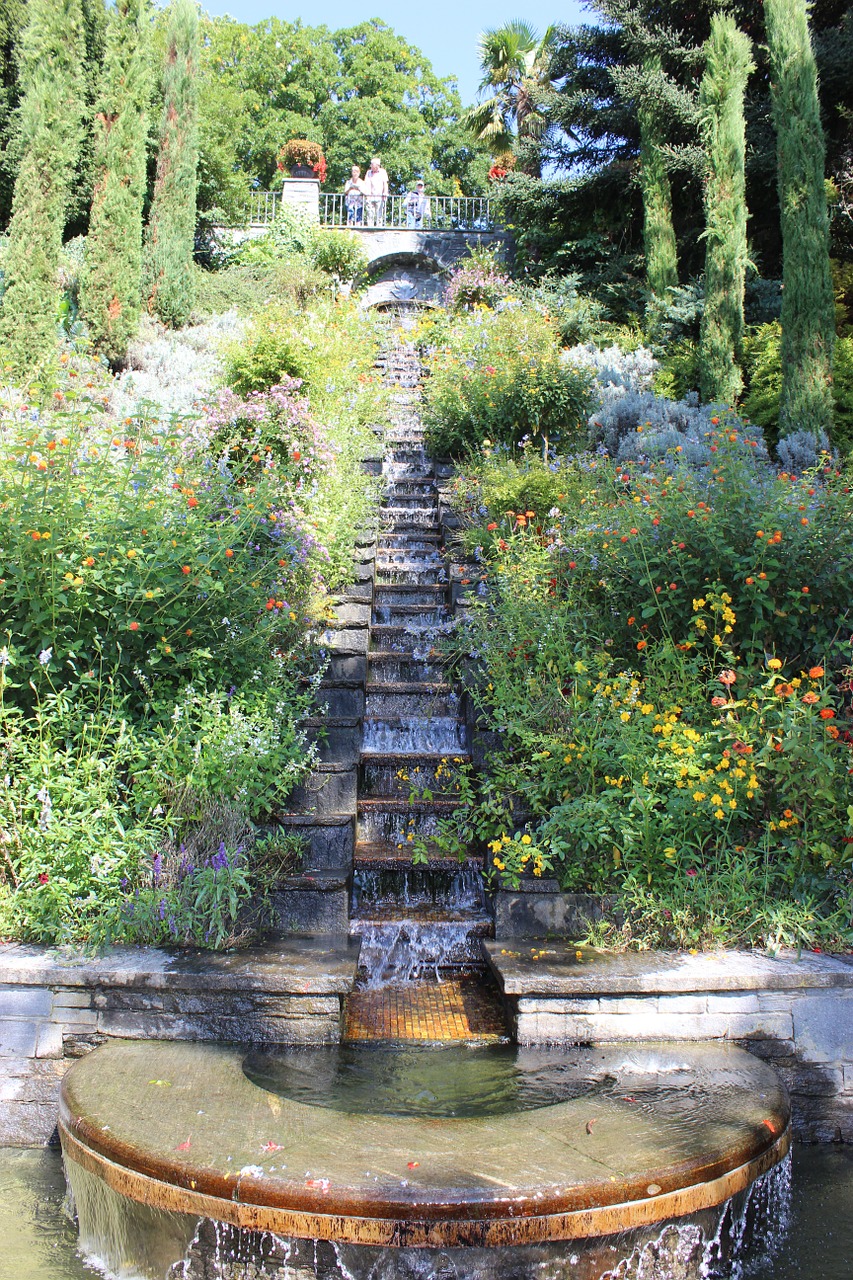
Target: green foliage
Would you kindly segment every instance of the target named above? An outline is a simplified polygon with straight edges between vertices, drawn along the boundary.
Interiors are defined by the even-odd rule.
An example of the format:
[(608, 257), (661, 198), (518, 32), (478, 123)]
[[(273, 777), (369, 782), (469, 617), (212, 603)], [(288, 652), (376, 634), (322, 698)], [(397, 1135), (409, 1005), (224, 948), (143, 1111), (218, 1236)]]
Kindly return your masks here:
[(744, 320), (744, 289), (748, 255), (745, 192), (745, 125), (743, 103), (748, 76), (754, 67), (751, 57), (751, 42), (730, 16), (718, 15), (712, 18), (705, 73), (700, 87), (699, 102), (709, 167), (705, 185), (706, 234), (705, 299), (701, 333), (700, 388), (704, 401), (734, 404), (743, 386), (740, 365)]
[(832, 431), (831, 369), (835, 322), (829, 255), (828, 211), (824, 181), (825, 147), (820, 115), (816, 67), (810, 39), (807, 0), (767, 0), (765, 7), (769, 48), (773, 73), (772, 92), (777, 138), (779, 185), (783, 249), (782, 359), (783, 381), (779, 420), (780, 434), (804, 430), (816, 433)]
[(17, 56), (21, 34), (26, 22), (26, 0), (4, 0), (0, 5), (0, 225), (7, 225), (11, 212), (15, 172), (15, 165), (11, 147), (13, 136), (14, 114), (19, 102), (19, 90)]
[(196, 314), (215, 315), (234, 309), (242, 315), (249, 315), (261, 311), (268, 305), (286, 304), (301, 310), (322, 295), (328, 295), (329, 282), (327, 276), (301, 259), (283, 260), (275, 259), (269, 262), (237, 263), (221, 270), (207, 270), (196, 265), (194, 290)]
[(4, 262), (5, 291), (0, 326), (0, 349), (6, 351), (14, 376), (21, 377), (39, 371), (56, 347), (56, 322), (59, 299), (57, 273), (72, 174), (81, 144), (84, 114), (82, 67), (84, 52), (81, 0), (31, 0), (21, 48), (19, 142), (21, 158), (14, 189), (13, 210)]
[[(490, 589), (471, 597), (467, 632), (452, 642), (480, 717), (502, 737), (460, 819), (490, 843), (495, 877), (507, 885), (551, 866), (565, 889), (616, 893), (628, 920), (621, 945), (809, 945), (850, 937), (845, 905), (853, 882), (853, 792), (843, 707), (829, 676), (842, 674), (848, 657), (837, 632), (853, 586), (836, 548), (848, 537), (851, 497), (836, 474), (792, 480), (748, 473), (721, 430), (713, 467), (637, 474), (590, 457), (552, 462), (553, 472), (493, 454), (469, 466), (457, 485), (457, 507), (471, 524), (464, 543), (481, 548), (478, 574)], [(520, 504), (541, 485), (540, 507)], [(614, 927), (607, 943), (621, 942)]]
[(148, 33), (149, 15), (146, 0), (119, 0), (108, 29), (104, 78), (95, 116), (95, 181), (87, 246), (87, 260), (81, 288), (81, 303), (94, 342), (113, 363), (122, 361), (138, 325), (141, 307), (142, 263), (142, 215), (146, 170), (147, 104), (150, 90), (148, 68)]
[(442, 455), (460, 456), (486, 442), (514, 446), (527, 437), (556, 443), (577, 438), (589, 409), (590, 376), (561, 360), (558, 331), (552, 321), (529, 310), (511, 306), (499, 312), (479, 310), (459, 318), (449, 335), (449, 340), (428, 355), (429, 376), (425, 392), (424, 419), (430, 448)]
[(551, 25), (542, 36), (525, 20), (514, 20), (482, 34), (478, 49), (483, 75), (479, 92), (489, 96), (465, 113), (463, 120), (477, 140), (487, 144), (495, 156), (510, 152), (520, 143), (523, 153), (522, 168), (537, 178), (541, 172), (537, 148), (524, 149), (524, 143), (539, 142), (549, 125), (542, 105), (543, 90), (550, 84), (552, 55), (557, 30)]
[(354, 281), (363, 276), (367, 267), (367, 256), (357, 236), (353, 234), (341, 231), (328, 230), (316, 235), (311, 252), (311, 259), (315, 267), (340, 282), (346, 283)]
[[(743, 409), (750, 419), (765, 429), (771, 442), (778, 440), (783, 380), (782, 367), (782, 329), (778, 321), (762, 326), (746, 336), (744, 347), (748, 387), (743, 403)], [(841, 454), (849, 454), (853, 448), (853, 336), (838, 338), (834, 344), (832, 392), (834, 412), (834, 423), (831, 439)]]
[(148, 309), (169, 326), (175, 327), (187, 322), (192, 311), (194, 278), (192, 266), (196, 216), (197, 164), (197, 81), (199, 47), (198, 14), (193, 0), (172, 0), (162, 76), (163, 109), (160, 124), (157, 169), (145, 245), (145, 287)]
[[(638, 115), (640, 131), (640, 178), (644, 207), (644, 236), (647, 280), (651, 294), (664, 298), (668, 290), (678, 284), (677, 248), (672, 212), (672, 199), (669, 175), (661, 148), (664, 140), (659, 106), (654, 101), (642, 98), (638, 104)], [(647, 70), (654, 72), (660, 69), (659, 59), (647, 59)]]

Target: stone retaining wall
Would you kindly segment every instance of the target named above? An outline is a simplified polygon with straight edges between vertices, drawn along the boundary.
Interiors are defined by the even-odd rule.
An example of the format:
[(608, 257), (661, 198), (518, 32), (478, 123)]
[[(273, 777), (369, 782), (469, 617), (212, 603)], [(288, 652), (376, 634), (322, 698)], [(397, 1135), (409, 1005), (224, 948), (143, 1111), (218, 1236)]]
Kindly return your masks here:
[(485, 943), (488, 960), (504, 994), (514, 1035), (524, 1044), (586, 1044), (646, 1041), (686, 1041), (726, 1039), (773, 1063), (792, 1094), (795, 1132), (803, 1141), (853, 1141), (853, 959), (810, 954), (773, 958), (765, 954), (725, 952), (696, 955), (648, 953), (604, 956), (561, 942), (516, 939)]
[(0, 1145), (39, 1145), (49, 1140), (55, 1127), (58, 1083), (71, 1061), (110, 1037), (232, 1041), (240, 1043), (336, 1043), (341, 1037), (342, 1003), (355, 981), (358, 948), (344, 938), (293, 938), (277, 945), (234, 954), (175, 955), (152, 949), (117, 948), (95, 958), (32, 947), (0, 945)]

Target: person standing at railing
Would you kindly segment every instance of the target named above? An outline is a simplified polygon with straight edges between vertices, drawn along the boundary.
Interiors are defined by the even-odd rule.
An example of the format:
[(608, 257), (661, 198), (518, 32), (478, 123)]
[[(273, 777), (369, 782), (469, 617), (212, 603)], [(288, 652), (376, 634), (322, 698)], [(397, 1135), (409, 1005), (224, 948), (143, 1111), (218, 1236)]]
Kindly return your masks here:
[(430, 200), (425, 191), (425, 184), (423, 180), (419, 180), (414, 189), (408, 192), (405, 202), (407, 229), (422, 229), (425, 223), (430, 221)]
[(353, 226), (362, 225), (364, 216), (365, 184), (360, 175), (360, 169), (359, 165), (352, 165), (351, 174), (344, 187), (344, 195), (347, 214), (347, 226)]
[(389, 192), (389, 183), (387, 171), (382, 167), (380, 157), (374, 155), (372, 159), (364, 180), (367, 221), (368, 226), (384, 226), (386, 205)]

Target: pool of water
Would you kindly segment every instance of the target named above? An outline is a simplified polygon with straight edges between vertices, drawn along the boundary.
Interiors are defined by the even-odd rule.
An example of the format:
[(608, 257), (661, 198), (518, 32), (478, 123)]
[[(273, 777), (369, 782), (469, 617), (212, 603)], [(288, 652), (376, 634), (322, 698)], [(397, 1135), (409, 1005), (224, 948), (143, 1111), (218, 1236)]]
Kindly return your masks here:
[[(76, 1232), (62, 1210), (65, 1187), (59, 1151), (0, 1149), (0, 1280), (89, 1280), (98, 1274), (76, 1255)], [(792, 1212), (785, 1239), (774, 1259), (758, 1260), (746, 1269), (747, 1280), (850, 1280), (853, 1268), (853, 1147), (795, 1147)]]

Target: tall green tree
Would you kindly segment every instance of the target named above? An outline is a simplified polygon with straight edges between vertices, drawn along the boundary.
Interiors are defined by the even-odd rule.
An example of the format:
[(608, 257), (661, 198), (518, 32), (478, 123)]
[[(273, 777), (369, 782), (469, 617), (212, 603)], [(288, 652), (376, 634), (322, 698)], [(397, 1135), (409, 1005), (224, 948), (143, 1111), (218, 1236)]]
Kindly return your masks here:
[(142, 274), (142, 215), (146, 181), (147, 108), (150, 97), (149, 54), (149, 12), (147, 0), (118, 0), (108, 30), (103, 83), (95, 117), (95, 175), (85, 267), (81, 284), (81, 301), (94, 341), (114, 364), (122, 361), (138, 324), (141, 306)]
[[(650, 292), (655, 298), (666, 298), (667, 291), (678, 284), (677, 244), (673, 220), (671, 183), (663, 150), (665, 134), (660, 105), (653, 97), (641, 91), (638, 102), (638, 116), (640, 131), (640, 182), (643, 195), (644, 219), (644, 239), (647, 279)], [(653, 55), (646, 57), (644, 69), (651, 78), (661, 71), (660, 60)]]
[(15, 113), (19, 100), (18, 67), (18, 48), (21, 34), (26, 22), (26, 0), (0, 0), (0, 225), (5, 225), (11, 213), (12, 197), (16, 168), (10, 144), (12, 140)]
[(706, 47), (707, 59), (699, 95), (702, 133), (707, 151), (708, 170), (705, 182), (706, 236), (705, 304), (700, 333), (700, 389), (704, 400), (736, 401), (743, 386), (740, 364), (744, 322), (744, 289), (748, 255), (745, 189), (745, 134), (744, 97), (748, 79), (753, 67), (750, 41), (731, 16), (719, 14), (712, 17), (710, 37)]
[(783, 378), (779, 425), (780, 435), (799, 430), (831, 431), (833, 415), (831, 379), (835, 324), (833, 292), (829, 258), (829, 220), (824, 176), (825, 146), (820, 114), (816, 66), (810, 39), (807, 0), (764, 0), (772, 74), (771, 89), (777, 135), (778, 178), (783, 244), (782, 360)]
[(522, 154), (522, 168), (533, 176), (539, 176), (540, 168), (537, 150), (524, 145), (540, 142), (548, 126), (548, 119), (542, 108), (542, 91), (550, 83), (556, 28), (551, 25), (541, 37), (527, 21), (514, 20), (498, 28), (485, 31), (479, 40), (479, 54), (483, 75), (479, 92), (488, 96), (465, 114), (464, 119), (476, 138), (488, 144), (495, 155), (520, 149)]
[(83, 136), (84, 107), (82, 66), (85, 50), (81, 0), (30, 0), (20, 55), (21, 102), (18, 119), (20, 162), (14, 188), (13, 206), (4, 265), (5, 289), (0, 326), (0, 346), (7, 354), (16, 377), (37, 371), (55, 348), (58, 299), (58, 264), (69, 201), (70, 187)]
[(193, 0), (173, 0), (168, 17), (165, 63), (162, 79), (163, 106), (160, 126), (156, 176), (145, 245), (145, 287), (148, 309), (169, 326), (176, 327), (188, 321), (194, 301), (193, 256), (195, 232), (198, 158), (197, 83), (199, 52), (198, 10)]

